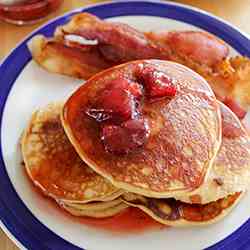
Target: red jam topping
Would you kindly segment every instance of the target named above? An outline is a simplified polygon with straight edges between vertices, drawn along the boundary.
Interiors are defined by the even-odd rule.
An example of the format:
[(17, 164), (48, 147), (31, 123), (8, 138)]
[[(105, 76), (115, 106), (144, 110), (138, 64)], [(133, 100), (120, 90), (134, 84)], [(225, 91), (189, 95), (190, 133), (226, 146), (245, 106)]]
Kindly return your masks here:
[(142, 80), (145, 87), (147, 96), (150, 98), (172, 97), (174, 97), (176, 94), (177, 89), (176, 88), (173, 83), (172, 79), (162, 72), (154, 70), (154, 68), (146, 67), (140, 72), (140, 76)]
[(112, 85), (114, 86), (112, 87), (119, 86), (124, 89), (128, 90), (135, 98), (140, 99), (142, 97), (143, 93), (143, 89), (141, 85), (136, 82), (131, 81), (131, 82), (126, 79), (118, 79), (119, 83), (120, 84), (117, 84), (117, 80), (114, 80)]
[(107, 120), (111, 120), (114, 122), (118, 123), (124, 121), (125, 121), (131, 118), (133, 113), (133, 109), (135, 108), (135, 102), (134, 98), (127, 90), (121, 89), (113, 89), (111, 90), (105, 90), (100, 97), (99, 101), (97, 105), (97, 108), (93, 109), (93, 108), (88, 111), (88, 114), (94, 118), (99, 122), (101, 122)]
[(125, 122), (123, 122), (120, 126), (114, 125), (104, 125), (101, 131), (101, 140), (102, 140), (106, 150), (111, 153), (120, 154), (126, 154), (137, 148), (143, 146), (149, 134), (148, 131), (148, 127), (146, 122), (142, 119), (134, 120), (136, 119), (132, 120), (129, 120)]
[(164, 97), (172, 97), (176, 95), (176, 88), (173, 83), (172, 79), (162, 72), (157, 71), (151, 67), (144, 68), (140, 68), (136, 73), (140, 83), (126, 79), (119, 78), (112, 80), (100, 94), (95, 104), (85, 112), (87, 115), (93, 118), (100, 123), (101, 137), (104, 147), (107, 152), (120, 155), (127, 154), (144, 145), (149, 135), (149, 128), (146, 121), (143, 116), (141, 108), (142, 102), (142, 97), (144, 92), (149, 99), (154, 99)]
[(231, 109), (239, 119), (243, 119), (245, 116), (247, 112), (235, 101), (232, 98), (226, 97), (223, 102), (223, 103)]
[(134, 82), (129, 82), (128, 80), (118, 79), (111, 82), (101, 94), (97, 102), (96, 107), (87, 110), (87, 114), (99, 122), (108, 121), (106, 120), (112, 121), (112, 123), (118, 124), (129, 119), (133, 118), (138, 114), (136, 109), (138, 105), (136, 98), (139, 98), (142, 94), (142, 90), (139, 84)]
[(129, 79), (117, 78), (119, 79), (115, 79), (105, 88), (108, 90), (120, 89), (128, 91), (131, 95), (138, 99), (140, 99), (141, 96), (142, 98), (143, 93), (143, 89), (141, 85), (138, 83), (133, 81), (127, 80)]

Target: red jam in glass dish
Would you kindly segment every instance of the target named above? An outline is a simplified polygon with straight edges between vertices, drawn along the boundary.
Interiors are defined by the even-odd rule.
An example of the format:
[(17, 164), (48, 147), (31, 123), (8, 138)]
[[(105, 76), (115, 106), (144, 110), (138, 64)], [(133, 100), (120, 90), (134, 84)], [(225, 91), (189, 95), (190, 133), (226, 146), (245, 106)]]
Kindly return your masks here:
[(41, 20), (49, 14), (56, 10), (61, 4), (63, 0), (0, 0), (0, 20), (18, 25), (31, 24)]

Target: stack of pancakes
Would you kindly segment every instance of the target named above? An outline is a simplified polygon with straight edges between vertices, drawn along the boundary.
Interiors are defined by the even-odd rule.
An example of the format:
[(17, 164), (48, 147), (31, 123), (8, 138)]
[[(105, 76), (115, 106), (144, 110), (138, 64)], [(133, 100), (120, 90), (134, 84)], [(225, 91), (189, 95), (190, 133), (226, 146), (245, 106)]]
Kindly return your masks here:
[[(82, 86), (64, 103), (52, 103), (34, 113), (29, 124), (22, 137), (22, 152), (27, 173), (34, 184), (42, 190), (44, 194), (52, 198), (62, 207), (70, 213), (77, 216), (86, 216), (99, 218), (113, 216), (130, 206), (138, 207), (154, 219), (163, 224), (175, 226), (208, 224), (214, 222), (223, 217), (235, 206), (250, 184), (250, 138), (237, 117), (224, 105), (218, 101), (208, 84), (203, 78), (191, 70), (183, 66), (172, 62), (156, 60), (142, 60), (128, 63), (111, 68), (96, 75), (89, 80)], [(100, 137), (98, 123), (83, 111), (95, 101), (98, 96), (112, 80), (122, 77), (132, 80), (134, 72), (139, 67), (149, 67), (173, 79), (178, 93), (170, 100), (163, 98), (154, 102), (144, 102), (142, 109), (143, 116), (147, 120), (150, 132), (148, 140), (142, 147), (125, 155), (116, 155), (106, 151)]]

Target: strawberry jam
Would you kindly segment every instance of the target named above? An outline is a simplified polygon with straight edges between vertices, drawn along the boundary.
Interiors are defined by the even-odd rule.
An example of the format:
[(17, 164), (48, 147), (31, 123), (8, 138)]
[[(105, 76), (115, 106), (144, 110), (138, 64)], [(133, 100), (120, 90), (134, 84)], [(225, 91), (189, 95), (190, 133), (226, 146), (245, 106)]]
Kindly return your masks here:
[(104, 90), (104, 91), (100, 97), (98, 104), (96, 109), (89, 110), (89, 114), (93, 116), (98, 122), (101, 122), (107, 120), (111, 120), (115, 123), (116, 122), (117, 123), (128, 120), (128, 119), (132, 118), (134, 107), (135, 109), (135, 101), (133, 96), (126, 90), (118, 88), (114, 88), (116, 89), (108, 90)]
[[(127, 154), (144, 145), (149, 137), (149, 127), (147, 121), (144, 117), (142, 111), (143, 102), (164, 97), (174, 97), (177, 91), (172, 80), (165, 74), (156, 70), (152, 67), (146, 67), (142, 68), (138, 66), (135, 76), (131, 77), (131, 80), (119, 77), (110, 81), (100, 93), (95, 104), (86, 110), (86, 114), (94, 119), (99, 123), (100, 129), (100, 136), (104, 147), (107, 152), (119, 155)], [(136, 78), (139, 82), (135, 81)], [(146, 98), (143, 98), (144, 94)]]
[(123, 79), (116, 79), (111, 82), (104, 90), (100, 95), (96, 104), (92, 107), (86, 111), (88, 115), (95, 119), (98, 122), (110, 121), (115, 124), (118, 124), (127, 120), (135, 118), (137, 115), (138, 100), (142, 95), (142, 91), (141, 87), (138, 83), (132, 82), (127, 81), (129, 80)]
[(101, 140), (102, 140), (106, 150), (107, 151), (111, 153), (120, 154), (124, 154), (128, 153), (133, 150), (142, 146), (145, 142), (149, 134), (148, 131), (148, 127), (146, 122), (142, 119), (130, 119), (119, 126), (115, 125), (106, 125), (102, 128), (101, 133)]
[(171, 79), (165, 74), (161, 72), (157, 71), (154, 68), (146, 67), (140, 72), (139, 78), (140, 77), (145, 87), (147, 96), (151, 99), (165, 97), (172, 97), (176, 95), (176, 88), (173, 83)]
[(132, 95), (136, 98), (139, 99), (142, 97), (143, 93), (143, 89), (142, 85), (138, 84), (139, 83), (132, 81), (127, 80), (129, 79), (124, 79), (120, 78), (112, 81), (112, 83), (107, 87), (112, 88), (121, 88), (127, 90)]

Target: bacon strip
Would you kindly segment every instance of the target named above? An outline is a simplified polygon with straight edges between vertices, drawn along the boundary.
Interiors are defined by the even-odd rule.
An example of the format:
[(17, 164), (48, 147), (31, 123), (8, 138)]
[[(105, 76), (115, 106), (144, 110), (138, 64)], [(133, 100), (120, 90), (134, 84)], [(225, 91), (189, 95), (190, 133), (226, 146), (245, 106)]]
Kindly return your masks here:
[(206, 32), (194, 31), (164, 31), (160, 32), (153, 32), (145, 33), (147, 37), (164, 48), (172, 51), (172, 56), (170, 56), (170, 59), (175, 59), (177, 55), (183, 59), (188, 58), (197, 63), (201, 65), (206, 65), (209, 67), (213, 67), (219, 62), (223, 60), (227, 57), (229, 53), (229, 49), (227, 45), (221, 40), (210, 34)]
[[(250, 106), (250, 60), (244, 57), (228, 58), (229, 48), (223, 41), (205, 32), (195, 31), (149, 32), (143, 33), (125, 24), (107, 22), (87, 13), (75, 15), (68, 24), (58, 27), (52, 40), (47, 40), (41, 37), (32, 39), (31, 51), (34, 59), (43, 67), (51, 72), (68, 75), (79, 78), (87, 78), (106, 68), (125, 62), (138, 59), (144, 59), (151, 58), (167, 60), (171, 60), (182, 64), (192, 69), (204, 77), (209, 83), (215, 93), (222, 101), (226, 98), (230, 98), (235, 101), (244, 111)], [(77, 35), (87, 39), (96, 40), (98, 44), (85, 46), (77, 43), (67, 42), (66, 35)]]
[(99, 72), (104, 69), (112, 66), (112, 64), (106, 61), (95, 46), (81, 46), (81, 48), (78, 46), (73, 47), (73, 44), (66, 44), (62, 41), (58, 41), (55, 39), (47, 39), (42, 36), (36, 36), (31, 40), (29, 44), (29, 48), (32, 54), (34, 60), (41, 66), (48, 71), (53, 73), (57, 73), (70, 76), (77, 78), (81, 78), (86, 79)]
[[(156, 59), (171, 60), (184, 64), (194, 69), (198, 66), (204, 65), (209, 67), (224, 59), (228, 54), (228, 47), (220, 40), (204, 32), (187, 31), (181, 32), (159, 32), (143, 33), (125, 24), (107, 22), (87, 13), (83, 13), (74, 16), (69, 23), (56, 29), (54, 36), (56, 41), (61, 44), (60, 49), (54, 45), (54, 53), (48, 50), (49, 53), (42, 52), (49, 58), (55, 57), (63, 53), (60, 51), (65, 51), (68, 46), (75, 49), (69, 51), (75, 51), (64, 55), (66, 59), (70, 59), (70, 54), (72, 53), (71, 57), (81, 59), (77, 61), (82, 61), (82, 67), (88, 69), (90, 73), (78, 74), (79, 77), (91, 75), (91, 71), (96, 74), (96, 69), (102, 70), (113, 65), (138, 59), (148, 59), (152, 58)], [(82, 47), (79, 44), (66, 42), (67, 35), (76, 35), (91, 40), (98, 40), (98, 45), (90, 46), (92, 51), (82, 51)], [(70, 74), (70, 70), (63, 67), (66, 72), (52, 69), (51, 64), (48, 70), (64, 74)], [(42, 61), (33, 56), (42, 66), (44, 66)], [(81, 49), (81, 53), (77, 53), (76, 49)], [(40, 53), (42, 49), (37, 49)], [(36, 54), (33, 49), (32, 54)], [(46, 60), (46, 56), (41, 57)], [(200, 50), (193, 49), (198, 47)], [(74, 72), (73, 76), (77, 76)], [(71, 66), (74, 68), (74, 64)]]
[(141, 32), (125, 24), (108, 22), (102, 20), (88, 13), (83, 13), (77, 15), (73, 17), (69, 23), (65, 25), (58, 28), (55, 33), (55, 37), (62, 37), (66, 34), (74, 34), (83, 37), (87, 39), (97, 39), (99, 43), (99, 48), (104, 57), (109, 60), (118, 63), (127, 62), (131, 60), (142, 59), (158, 58), (167, 59), (168, 55), (167, 51), (163, 50), (157, 46), (150, 40)]

